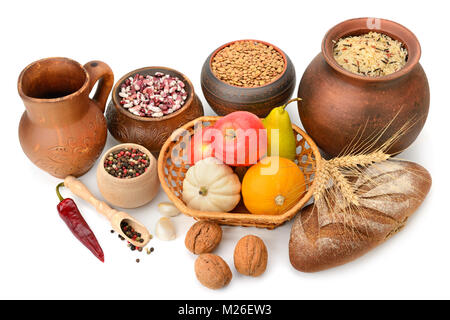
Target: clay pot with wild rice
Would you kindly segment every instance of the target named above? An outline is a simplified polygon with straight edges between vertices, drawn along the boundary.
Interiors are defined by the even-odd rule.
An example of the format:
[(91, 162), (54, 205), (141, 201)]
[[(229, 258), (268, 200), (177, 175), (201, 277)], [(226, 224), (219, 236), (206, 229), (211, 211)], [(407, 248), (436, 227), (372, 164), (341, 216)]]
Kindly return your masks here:
[[(387, 152), (392, 153), (399, 153), (413, 143), (424, 126), (428, 112), (430, 100), (429, 86), (425, 72), (419, 62), (421, 54), (421, 47), (415, 35), (405, 27), (390, 20), (366, 18), (359, 18), (345, 21), (330, 29), (323, 39), (321, 52), (313, 60), (307, 68), (300, 82), (298, 94), (303, 100), (298, 103), (298, 111), (305, 130), (328, 156), (336, 156), (345, 151), (347, 146), (356, 144), (368, 146), (372, 151), (385, 142), (405, 125), (411, 126)], [(398, 71), (387, 75), (372, 77), (350, 72), (339, 65), (333, 55), (334, 44), (340, 39), (345, 37), (365, 34), (371, 31), (386, 35), (402, 43), (408, 54), (405, 66)], [(382, 136), (376, 142), (373, 137)], [(376, 143), (370, 145), (369, 140)]]
[[(108, 130), (115, 139), (123, 143), (133, 143), (141, 145), (150, 150), (155, 157), (157, 157), (162, 146), (173, 131), (190, 121), (198, 117), (203, 116), (204, 112), (202, 104), (195, 92), (191, 81), (182, 73), (170, 68), (162, 67), (145, 67), (128, 73), (118, 80), (112, 91), (112, 98), (107, 108), (106, 115)], [(181, 108), (172, 113), (159, 117), (144, 117), (133, 114), (126, 109), (121, 104), (121, 98), (119, 95), (121, 89), (121, 85), (129, 78), (139, 74), (144, 76), (153, 75), (158, 72), (179, 78), (185, 85), (184, 89), (187, 93), (187, 98)]]

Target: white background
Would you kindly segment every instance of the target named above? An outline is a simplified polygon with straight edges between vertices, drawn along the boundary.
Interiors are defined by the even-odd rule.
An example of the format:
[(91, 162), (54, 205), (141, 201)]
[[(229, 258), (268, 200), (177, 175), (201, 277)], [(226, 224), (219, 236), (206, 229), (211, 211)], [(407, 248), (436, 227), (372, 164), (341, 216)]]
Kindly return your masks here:
[[(0, 175), (2, 180), (0, 249), (0, 298), (61, 298), (230, 299), (395, 298), (450, 298), (450, 244), (448, 236), (450, 225), (448, 171), (449, 147), (449, 44), (445, 1), (391, 1), (387, 2), (339, 1), (146, 1), (8, 1), (3, 3), (0, 14), (1, 46), (0, 73), (2, 117), (0, 122), (2, 142)], [(399, 22), (413, 31), (421, 43), (423, 52), (421, 62), (428, 76), (431, 89), (431, 103), (429, 117), (419, 139), (400, 157), (420, 163), (432, 173), (433, 184), (430, 194), (402, 232), (360, 259), (341, 267), (314, 274), (299, 273), (289, 264), (288, 241), (292, 222), (272, 231), (252, 228), (224, 227), (223, 241), (215, 252), (228, 262), (234, 274), (230, 286), (214, 292), (201, 286), (194, 275), (195, 257), (184, 248), (184, 235), (194, 220), (181, 215), (174, 219), (178, 236), (173, 242), (150, 241), (156, 251), (149, 256), (131, 251), (111, 233), (108, 222), (85, 203), (64, 190), (65, 197), (73, 197), (104, 249), (106, 261), (103, 265), (82, 245), (75, 239), (58, 216), (56, 209), (58, 199), (53, 189), (61, 181), (36, 168), (21, 151), (17, 130), (24, 107), (17, 93), (17, 76), (26, 65), (41, 58), (56, 56), (70, 57), (83, 64), (91, 60), (98, 59), (108, 63), (114, 71), (116, 80), (129, 71), (145, 66), (160, 65), (180, 70), (191, 79), (208, 115), (214, 115), (202, 94), (199, 80), (202, 64), (211, 51), (228, 41), (247, 38), (261, 39), (277, 45), (289, 55), (295, 65), (298, 83), (307, 65), (320, 50), (321, 41), (327, 30), (343, 20), (366, 16), (385, 18)], [(246, 278), (235, 271), (232, 257), (235, 244), (243, 235), (258, 234), (266, 243), (269, 253), (268, 269), (261, 278)], [(167, 198), (162, 190), (150, 205), (129, 212), (144, 223), (152, 232), (159, 216), (156, 205)], [(80, 178), (96, 196), (100, 196), (96, 186), (95, 169)], [(300, 124), (295, 104), (288, 108), (293, 122)], [(109, 136), (106, 148), (118, 143)], [(140, 256), (141, 263), (134, 262)]]

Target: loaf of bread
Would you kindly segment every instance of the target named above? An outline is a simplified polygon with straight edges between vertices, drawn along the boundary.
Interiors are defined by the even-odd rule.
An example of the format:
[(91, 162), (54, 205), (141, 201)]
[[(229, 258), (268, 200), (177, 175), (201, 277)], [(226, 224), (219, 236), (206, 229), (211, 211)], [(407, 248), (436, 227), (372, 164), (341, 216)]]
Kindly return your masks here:
[(351, 208), (343, 208), (339, 206), (339, 201), (326, 205), (318, 206), (313, 204), (303, 209), (301, 213), (297, 215), (292, 227), (289, 246), (289, 254), (291, 263), (297, 270), (305, 272), (315, 272), (341, 265), (356, 259), (383, 242), (402, 228), (408, 219), (416, 210), (424, 200), (431, 186), (431, 177), (427, 170), (415, 163), (395, 160), (389, 160), (366, 168), (353, 180), (356, 193), (359, 197), (359, 206)]

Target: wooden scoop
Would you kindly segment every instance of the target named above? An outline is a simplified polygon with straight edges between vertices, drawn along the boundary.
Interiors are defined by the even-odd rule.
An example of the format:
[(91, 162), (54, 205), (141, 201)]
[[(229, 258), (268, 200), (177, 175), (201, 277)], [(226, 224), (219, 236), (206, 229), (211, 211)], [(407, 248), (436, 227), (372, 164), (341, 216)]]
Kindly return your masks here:
[[(67, 176), (64, 180), (64, 186), (70, 189), (72, 193), (78, 196), (93, 205), (97, 211), (107, 218), (110, 222), (113, 229), (132, 244), (137, 247), (143, 247), (150, 241), (150, 233), (142, 224), (125, 212), (118, 211), (109, 207), (106, 203), (95, 198), (84, 184), (72, 176)], [(141, 234), (140, 238), (144, 240), (143, 243), (133, 240), (124, 234), (121, 228), (121, 222), (126, 222), (137, 232)]]

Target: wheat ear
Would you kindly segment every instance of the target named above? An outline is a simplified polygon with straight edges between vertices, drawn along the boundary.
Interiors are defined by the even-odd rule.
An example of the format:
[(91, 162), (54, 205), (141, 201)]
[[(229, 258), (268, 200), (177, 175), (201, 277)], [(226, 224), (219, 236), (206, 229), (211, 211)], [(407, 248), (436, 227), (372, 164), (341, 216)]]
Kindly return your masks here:
[(323, 159), (322, 159), (317, 163), (317, 167), (314, 178), (316, 186), (313, 193), (315, 201), (320, 201), (324, 195), (326, 191), (327, 186), (331, 176), (328, 167), (329, 166), (327, 161)]

